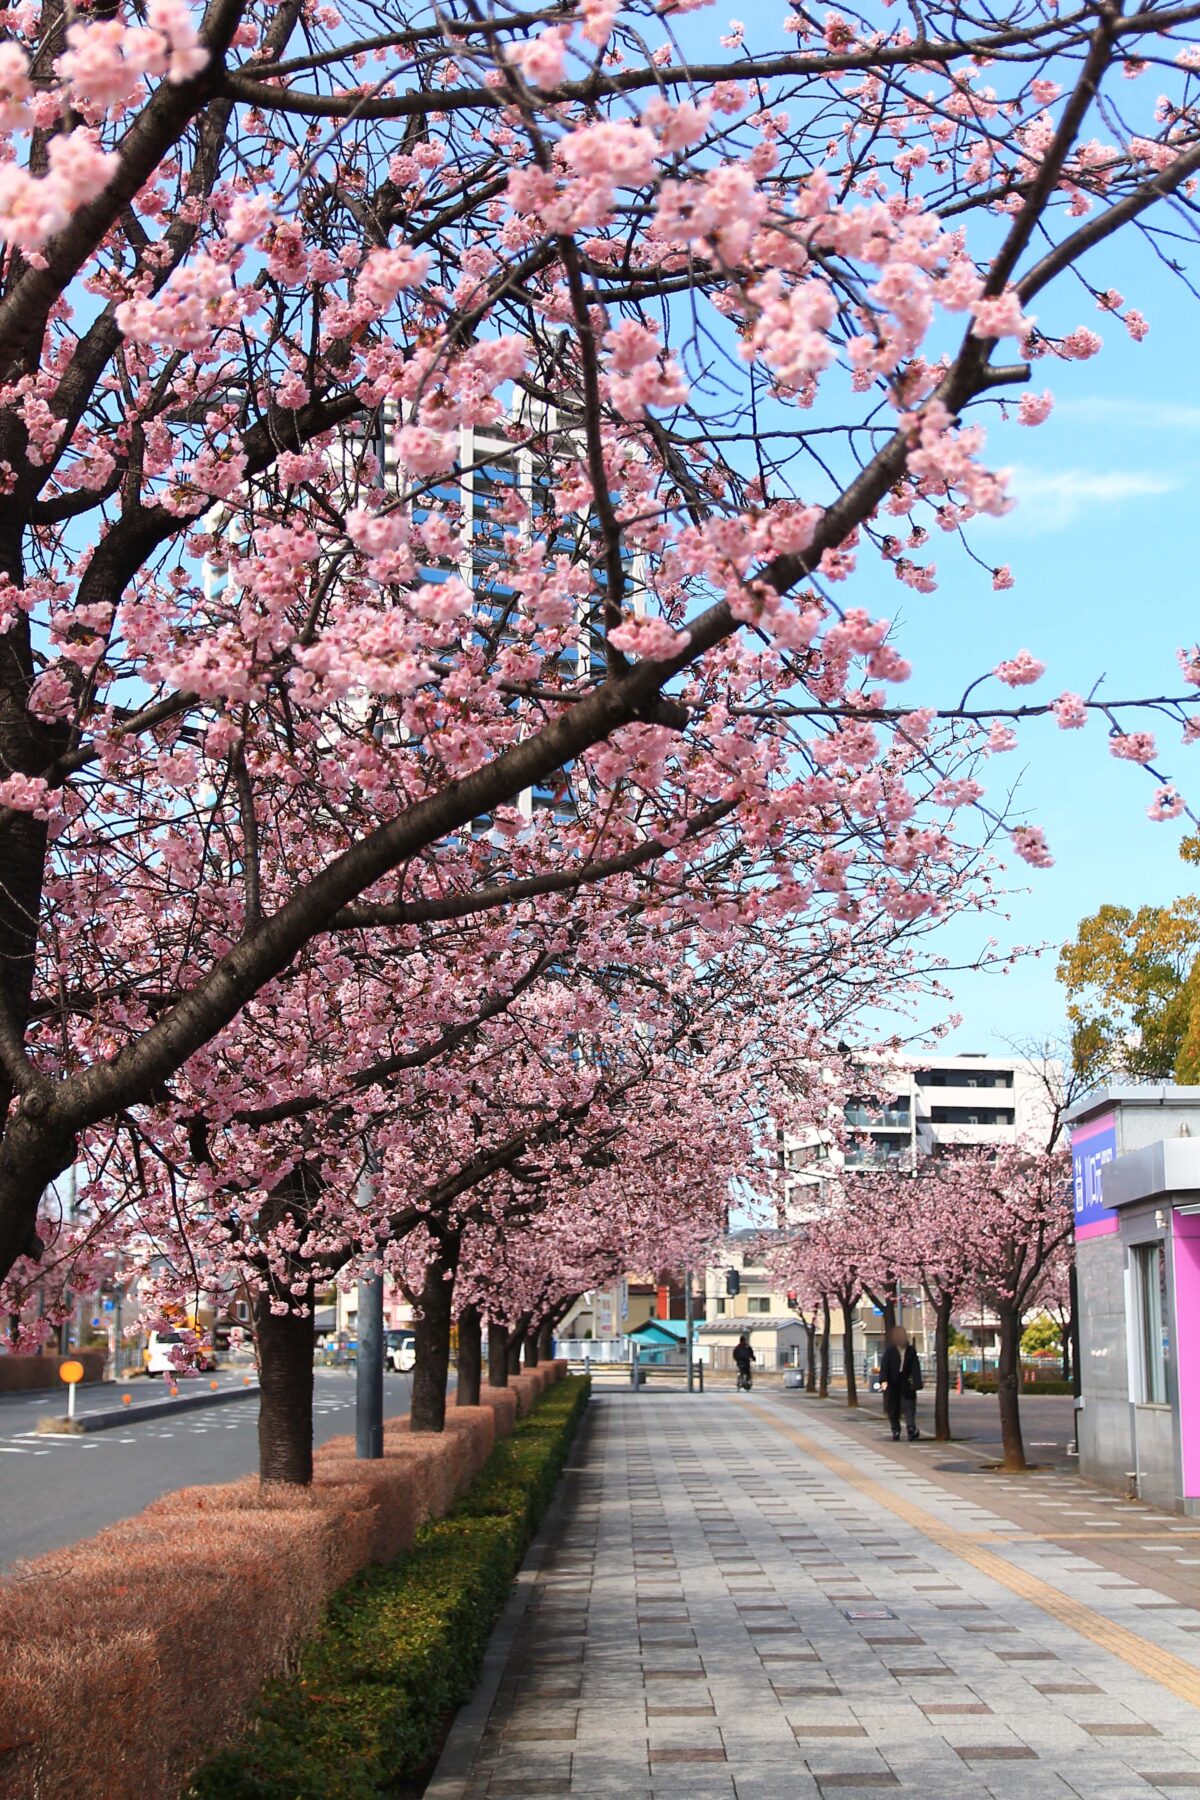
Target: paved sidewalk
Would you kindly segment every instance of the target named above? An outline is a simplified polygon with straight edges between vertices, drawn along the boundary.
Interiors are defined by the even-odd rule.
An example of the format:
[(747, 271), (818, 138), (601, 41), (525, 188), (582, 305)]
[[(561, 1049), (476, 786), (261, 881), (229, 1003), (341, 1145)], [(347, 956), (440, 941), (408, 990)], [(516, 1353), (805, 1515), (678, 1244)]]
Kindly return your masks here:
[(544, 1549), (461, 1799), (549, 1796), (609, 1800), (869, 1800), (889, 1795), (938, 1800), (1126, 1800), (1200, 1790), (1200, 1612), (1139, 1586), (1043, 1531), (1004, 1516), (1003, 1494), (953, 1492), (785, 1396), (605, 1394), (594, 1400), (558, 1526)]

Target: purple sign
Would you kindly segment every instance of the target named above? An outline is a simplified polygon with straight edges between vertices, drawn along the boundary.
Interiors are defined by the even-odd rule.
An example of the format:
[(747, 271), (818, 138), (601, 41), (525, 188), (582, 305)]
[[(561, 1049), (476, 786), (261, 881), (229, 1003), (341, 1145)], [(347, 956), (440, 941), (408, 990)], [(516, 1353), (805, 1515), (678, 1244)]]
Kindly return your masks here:
[(1075, 1226), (1076, 1236), (1082, 1238), (1112, 1233), (1118, 1229), (1117, 1213), (1104, 1205), (1102, 1195), (1102, 1172), (1105, 1165), (1113, 1160), (1117, 1154), (1115, 1113), (1108, 1113), (1072, 1129), (1072, 1150)]

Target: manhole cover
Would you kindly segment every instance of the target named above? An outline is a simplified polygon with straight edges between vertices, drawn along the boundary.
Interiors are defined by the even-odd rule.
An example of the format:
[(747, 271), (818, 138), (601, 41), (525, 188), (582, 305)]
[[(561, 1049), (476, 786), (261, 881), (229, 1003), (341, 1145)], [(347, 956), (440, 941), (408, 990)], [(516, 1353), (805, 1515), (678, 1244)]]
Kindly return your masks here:
[(893, 1610), (883, 1606), (870, 1607), (843, 1608), (844, 1616), (850, 1621), (870, 1621), (895, 1619), (897, 1616)]

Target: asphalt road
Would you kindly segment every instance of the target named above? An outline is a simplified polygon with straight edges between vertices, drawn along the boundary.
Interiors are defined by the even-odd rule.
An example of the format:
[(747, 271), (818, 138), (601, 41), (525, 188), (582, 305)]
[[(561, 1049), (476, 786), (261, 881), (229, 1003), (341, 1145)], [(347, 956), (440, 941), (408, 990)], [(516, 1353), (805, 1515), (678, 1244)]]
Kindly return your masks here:
[[(1070, 1395), (1034, 1395), (1023, 1392), (1020, 1405), (1022, 1430), (1027, 1459), (1032, 1463), (1055, 1464), (1075, 1469), (1078, 1462), (1066, 1454), (1074, 1436), (1074, 1398)], [(998, 1401), (995, 1395), (969, 1392), (951, 1396), (951, 1428), (957, 1438), (970, 1442), (975, 1447), (994, 1447), (998, 1454), (1001, 1441)], [(924, 1429), (932, 1431), (932, 1398), (928, 1388), (923, 1392), (918, 1421)]]
[[(1000, 1454), (1001, 1438), (998, 1403), (995, 1394), (951, 1393), (949, 1418), (954, 1441), (946, 1445), (932, 1445), (933, 1407), (930, 1387), (921, 1393), (916, 1422), (926, 1440), (920, 1453), (941, 1457), (946, 1468), (972, 1469)], [(1021, 1394), (1021, 1423), (1026, 1456), (1029, 1463), (1076, 1471), (1078, 1461), (1067, 1452), (1074, 1438), (1074, 1400), (1072, 1396)], [(843, 1390), (835, 1390), (828, 1401), (820, 1402), (797, 1390), (782, 1390), (785, 1398), (794, 1399), (798, 1406), (828, 1408), (833, 1421), (850, 1422), (868, 1438), (890, 1446), (890, 1431), (883, 1413), (880, 1396), (860, 1390), (860, 1408), (847, 1415)]]
[[(139, 1423), (136, 1404), (164, 1396), (160, 1382), (141, 1379), (122, 1388), (109, 1384), (79, 1390), (78, 1411), (119, 1403), (123, 1391), (131, 1394), (129, 1426), (72, 1437), (36, 1435), (37, 1417), (46, 1412), (64, 1412), (63, 1397), (58, 1393), (6, 1396), (0, 1400), (0, 1567), (75, 1541), (129, 1516), (171, 1488), (227, 1481), (256, 1470), (258, 1397)], [(352, 1370), (315, 1370), (314, 1439), (317, 1444), (354, 1431), (355, 1382)], [(385, 1417), (409, 1410), (409, 1377), (389, 1372), (385, 1378)], [(221, 1386), (242, 1385), (242, 1374), (220, 1376)], [(199, 1391), (202, 1382), (180, 1383), (180, 1392)]]

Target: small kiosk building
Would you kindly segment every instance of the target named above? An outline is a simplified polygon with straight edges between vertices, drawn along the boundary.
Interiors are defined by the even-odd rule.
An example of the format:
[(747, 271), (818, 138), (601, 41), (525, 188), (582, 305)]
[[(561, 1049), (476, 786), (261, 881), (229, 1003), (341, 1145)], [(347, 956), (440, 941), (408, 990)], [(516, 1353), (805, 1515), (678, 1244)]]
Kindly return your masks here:
[(1148, 1502), (1200, 1514), (1200, 1086), (1144, 1084), (1096, 1088), (1066, 1112), (1072, 1143), (1078, 1296), (1077, 1304), (1080, 1396), (1077, 1429), (1081, 1473), (1103, 1485), (1133, 1490)]

